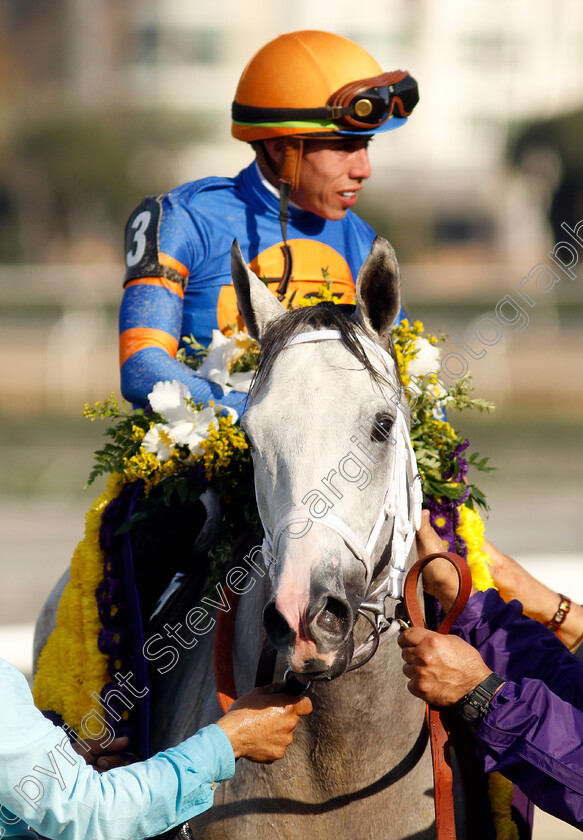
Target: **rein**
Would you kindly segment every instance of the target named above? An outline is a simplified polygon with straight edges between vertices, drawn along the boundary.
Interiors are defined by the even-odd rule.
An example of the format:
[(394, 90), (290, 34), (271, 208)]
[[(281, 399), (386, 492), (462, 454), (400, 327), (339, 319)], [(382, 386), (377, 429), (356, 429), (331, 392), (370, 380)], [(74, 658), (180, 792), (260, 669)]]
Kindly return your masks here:
[[(435, 807), (437, 840), (455, 840), (456, 836), (453, 791), (453, 778), (451, 762), (451, 746), (443, 710), (433, 706), (428, 706), (428, 715), (435, 787)], [(444, 558), (454, 565), (458, 575), (459, 589), (454, 603), (435, 632), (447, 634), (465, 606), (471, 592), (472, 583), (470, 570), (466, 562), (456, 554), (446, 552), (430, 554), (419, 560), (412, 566), (407, 575), (404, 587), (404, 604), (412, 627), (427, 627), (419, 606), (417, 595), (419, 578), (424, 567), (435, 558)]]

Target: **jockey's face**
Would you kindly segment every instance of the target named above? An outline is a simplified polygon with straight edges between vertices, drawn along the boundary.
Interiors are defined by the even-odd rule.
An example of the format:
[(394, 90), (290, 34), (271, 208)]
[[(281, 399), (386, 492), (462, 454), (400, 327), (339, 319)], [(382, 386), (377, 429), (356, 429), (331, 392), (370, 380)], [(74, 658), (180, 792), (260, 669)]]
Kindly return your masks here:
[[(304, 149), (300, 172), (299, 187), (291, 196), (292, 200), (302, 208), (330, 220), (341, 220), (346, 214), (347, 210), (355, 205), (364, 181), (372, 174), (367, 149), (371, 137), (353, 138), (328, 140), (304, 140)], [(283, 158), (283, 144), (278, 140), (265, 140), (265, 145), (272, 159), (280, 165)]]

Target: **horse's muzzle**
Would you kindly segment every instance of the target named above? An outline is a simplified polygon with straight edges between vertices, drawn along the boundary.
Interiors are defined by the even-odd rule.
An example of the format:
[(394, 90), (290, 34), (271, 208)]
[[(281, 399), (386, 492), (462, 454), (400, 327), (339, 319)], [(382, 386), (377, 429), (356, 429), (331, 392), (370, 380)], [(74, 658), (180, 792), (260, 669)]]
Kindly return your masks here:
[(338, 649), (344, 644), (352, 629), (353, 623), (353, 616), (351, 607), (346, 599), (334, 593), (324, 592), (317, 598), (312, 598), (306, 611), (306, 622), (309, 636), (316, 644), (319, 653), (328, 653)]
[(288, 656), (290, 664), (296, 673), (310, 674), (315, 677), (332, 677), (337, 676), (344, 671), (352, 650), (353, 611), (347, 600), (335, 593), (322, 592), (316, 597), (312, 597), (305, 613), (296, 628), (292, 627), (278, 607), (276, 598), (272, 598), (266, 605), (263, 612), (263, 621), (266, 632), (274, 647)]

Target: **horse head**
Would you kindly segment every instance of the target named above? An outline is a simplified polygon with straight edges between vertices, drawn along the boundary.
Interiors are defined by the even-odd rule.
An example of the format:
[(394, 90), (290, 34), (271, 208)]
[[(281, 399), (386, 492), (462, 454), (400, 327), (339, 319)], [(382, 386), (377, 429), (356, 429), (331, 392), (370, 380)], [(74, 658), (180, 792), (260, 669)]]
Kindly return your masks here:
[(266, 536), (263, 553), (270, 570), (272, 591), (263, 613), (265, 632), (276, 649), (286, 655), (292, 671), (313, 677), (335, 678), (348, 668), (354, 649), (354, 627), (361, 604), (380, 593), (380, 604), (388, 593), (396, 598), (414, 536), (413, 510), (419, 508), (415, 465), (408, 434), (408, 411), (391, 344), (390, 329), (400, 309), (399, 269), (394, 252), (388, 242), (378, 236), (356, 280), (356, 308), (349, 315), (342, 306), (327, 304), (288, 311), (246, 266), (236, 242), (233, 247), (232, 271), (239, 307), (249, 333), (262, 345), (261, 361), (241, 424), (247, 436), (254, 463), (257, 505)]

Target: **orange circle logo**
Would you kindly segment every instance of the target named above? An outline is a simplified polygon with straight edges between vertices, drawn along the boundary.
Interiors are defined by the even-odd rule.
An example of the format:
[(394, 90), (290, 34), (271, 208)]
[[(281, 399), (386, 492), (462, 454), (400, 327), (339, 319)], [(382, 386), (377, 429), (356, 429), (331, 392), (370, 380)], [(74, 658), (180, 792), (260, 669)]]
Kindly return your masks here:
[[(291, 278), (285, 298), (282, 302), (284, 306), (293, 308), (293, 301), (314, 295), (325, 282), (329, 282), (334, 297), (341, 303), (353, 304), (355, 300), (355, 285), (348, 263), (339, 253), (326, 244), (314, 240), (296, 239), (287, 241), (292, 251), (293, 264)], [(281, 279), (284, 269), (282, 242), (265, 250), (249, 263), (249, 267), (256, 275), (267, 283), (269, 289), (274, 293)], [(230, 284), (221, 288), (217, 308), (217, 318), (219, 329), (224, 332), (235, 324), (244, 329), (243, 321), (238, 311), (234, 286)]]

